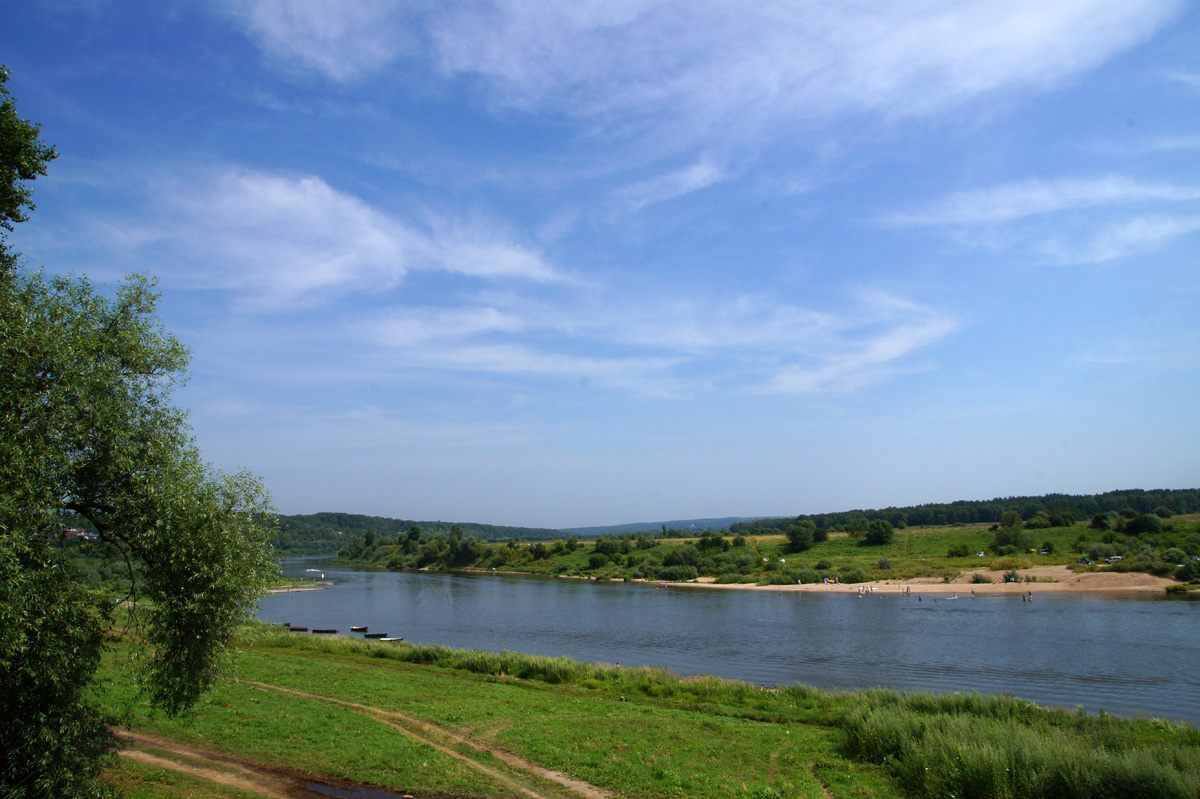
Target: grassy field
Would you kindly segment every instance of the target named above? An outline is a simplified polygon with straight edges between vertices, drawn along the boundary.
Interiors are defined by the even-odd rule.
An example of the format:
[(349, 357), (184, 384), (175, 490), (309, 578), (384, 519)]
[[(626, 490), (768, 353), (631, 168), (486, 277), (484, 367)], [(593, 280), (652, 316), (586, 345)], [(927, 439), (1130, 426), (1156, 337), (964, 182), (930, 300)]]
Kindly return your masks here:
[[(1190, 727), (1049, 711), (1020, 700), (965, 695), (904, 697), (891, 692), (828, 693), (804, 687), (769, 689), (709, 678), (684, 680), (660, 670), (578, 663), (567, 659), (286, 635), (255, 627), (242, 641), (237, 670), (193, 715), (180, 721), (151, 716), (120, 667), (129, 644), (119, 647), (105, 670), (105, 701), (139, 733), (172, 742), (174, 756), (142, 741), (135, 748), (154, 763), (123, 758), (110, 779), (135, 797), (281, 795), (278, 780), (363, 784), (420, 797), (756, 797), (1039, 797), (1200, 797), (1200, 733)], [(216, 778), (240, 768), (260, 783), (221, 784), (160, 765), (171, 757), (193, 763), (196, 771)]]
[[(1080, 570), (1146, 571), (1163, 576), (1173, 575), (1182, 559), (1200, 554), (1200, 516), (1171, 518), (1157, 534), (1127, 535), (1118, 531), (1093, 529), (1086, 523), (1026, 531), (1029, 545), (1020, 551), (1003, 556), (992, 551), (994, 532), (984, 525), (911, 528), (896, 530), (891, 544), (866, 545), (864, 539), (838, 531), (803, 552), (792, 551), (785, 536), (779, 535), (695, 539), (636, 537), (609, 543), (607, 554), (598, 552), (598, 542), (494, 545), (479, 543), (455, 562), (449, 555), (425, 564), (426, 568), (460, 568), (608, 579), (693, 579), (702, 575), (724, 582), (791, 584), (837, 577), (842, 583), (920, 578), (953, 579), (961, 574), (980, 569), (1003, 571), (1027, 569), (1037, 566), (1069, 565)], [(398, 568), (424, 556), (405, 556), (403, 545), (382, 540), (371, 547), (358, 546), (346, 563)], [(1123, 556), (1119, 564), (1076, 564), (1081, 557), (1095, 556), (1097, 550)], [(690, 572), (669, 571), (682, 554), (689, 554)]]

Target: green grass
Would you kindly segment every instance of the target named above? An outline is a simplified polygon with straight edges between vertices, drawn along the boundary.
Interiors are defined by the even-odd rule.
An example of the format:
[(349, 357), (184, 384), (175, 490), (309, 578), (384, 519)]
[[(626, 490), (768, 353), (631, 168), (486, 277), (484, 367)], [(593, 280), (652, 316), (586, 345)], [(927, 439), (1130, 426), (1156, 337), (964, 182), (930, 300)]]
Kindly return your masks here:
[[(680, 678), (663, 670), (584, 663), (558, 658), (372, 642), (346, 638), (317, 639), (284, 635), (257, 626), (245, 636), (234, 680), (224, 683), (189, 719), (171, 720), (151, 716), (110, 659), (106, 699), (114, 709), (130, 707), (136, 728), (258, 761), (425, 796), (515, 796), (523, 786), (547, 797), (573, 795), (563, 787), (484, 751), (491, 746), (623, 796), (638, 797), (965, 797), (1200, 797), (1200, 732), (1191, 727), (1048, 710), (1023, 700), (967, 694), (830, 693), (802, 686), (774, 689), (713, 678)], [(428, 743), (441, 743), (460, 757), (440, 752)]]
[(259, 795), (190, 775), (148, 764), (121, 758), (117, 765), (105, 771), (102, 777), (103, 781), (127, 799), (179, 799), (184, 796), (193, 799), (262, 799)]
[[(844, 583), (850, 580), (910, 579), (920, 577), (946, 578), (981, 569), (1004, 570), (1011, 567), (996, 566), (997, 557), (988, 550), (994, 535), (986, 525), (910, 528), (897, 530), (891, 544), (865, 547), (861, 539), (838, 532), (804, 552), (794, 553), (782, 535), (746, 536), (745, 546), (701, 553), (708, 560), (698, 568), (700, 573), (726, 583), (744, 582), (764, 584), (793, 583), (805, 576), (800, 570), (810, 570), (820, 576), (839, 576)], [(1159, 555), (1171, 547), (1179, 547), (1190, 553), (1200, 555), (1200, 524), (1191, 516), (1170, 521), (1170, 530), (1136, 537), (1090, 529), (1085, 523), (1064, 527), (1030, 530), (1033, 550), (1013, 554), (1021, 568), (1050, 565), (1071, 565), (1094, 544), (1111, 543), (1126, 560), (1110, 569), (1169, 573), (1175, 566), (1164, 564)], [(457, 565), (461, 568), (569, 576), (600, 580), (633, 579), (656, 571), (647, 564), (661, 564), (673, 553), (699, 539), (644, 539), (649, 548), (639, 548), (639, 541), (625, 542), (626, 552), (615, 555), (608, 564), (593, 568), (588, 562), (595, 552), (595, 542), (586, 542), (573, 552), (562, 551), (543, 558), (534, 557), (532, 546), (479, 545), (474, 557)], [(359, 559), (346, 562), (382, 567), (404, 561), (402, 547), (384, 543), (364, 551)], [(448, 564), (439, 561), (430, 563), (429, 568), (446, 568)], [(1040, 554), (1046, 542), (1052, 546), (1052, 554)], [(828, 569), (816, 569), (823, 562), (829, 564)]]

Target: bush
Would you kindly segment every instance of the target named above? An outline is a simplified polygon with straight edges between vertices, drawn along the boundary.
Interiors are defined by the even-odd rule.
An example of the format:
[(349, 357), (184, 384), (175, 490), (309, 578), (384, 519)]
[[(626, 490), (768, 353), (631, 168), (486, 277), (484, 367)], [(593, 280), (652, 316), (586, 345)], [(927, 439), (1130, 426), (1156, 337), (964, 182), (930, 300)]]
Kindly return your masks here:
[(1000, 571), (1005, 570), (1026, 569), (1032, 567), (1032, 562), (1025, 558), (1011, 557), (1004, 557), (992, 561), (989, 565), (992, 570)]
[(790, 526), (786, 532), (790, 550), (794, 552), (804, 551), (814, 546), (816, 526), (811, 520), (802, 520)]
[(877, 519), (870, 522), (865, 539), (865, 543), (869, 545), (885, 545), (891, 543), (894, 537), (894, 529), (889, 521), (881, 519)]
[(1143, 514), (1127, 522), (1125, 530), (1129, 535), (1139, 535), (1145, 533), (1156, 533), (1162, 531), (1162, 519), (1156, 515), (1150, 514)]
[(815, 568), (819, 571), (827, 571), (833, 568), (832, 563), (825, 559), (821, 559), (815, 564)]
[(1109, 515), (1106, 513), (1098, 513), (1093, 516), (1090, 525), (1091, 529), (1103, 530), (1107, 530), (1111, 528), (1111, 521)]
[(663, 560), (663, 565), (668, 567), (681, 566), (689, 566), (697, 570), (702, 560), (702, 556), (699, 550), (695, 546), (688, 544), (669, 553)]
[(885, 571), (892, 569), (892, 564), (890, 560), (886, 558), (881, 558), (876, 565), (877, 569)]
[(1200, 561), (1189, 560), (1178, 568), (1175, 574), (1175, 578), (1181, 581), (1188, 582), (1200, 579)]
[(869, 578), (865, 571), (858, 567), (843, 568), (840, 572), (840, 582), (849, 584), (867, 582)]
[(597, 569), (602, 568), (610, 563), (610, 559), (607, 555), (599, 553), (592, 553), (588, 558), (588, 569)]
[(976, 571), (972, 576), (971, 582), (975, 584), (991, 584), (994, 582), (992, 578)]
[(698, 571), (695, 566), (687, 565), (670, 565), (662, 567), (658, 572), (657, 578), (661, 580), (670, 581), (684, 581), (694, 579), (698, 576)]
[(969, 550), (965, 543), (948, 547), (946, 557), (951, 558), (960, 558), (969, 556)]

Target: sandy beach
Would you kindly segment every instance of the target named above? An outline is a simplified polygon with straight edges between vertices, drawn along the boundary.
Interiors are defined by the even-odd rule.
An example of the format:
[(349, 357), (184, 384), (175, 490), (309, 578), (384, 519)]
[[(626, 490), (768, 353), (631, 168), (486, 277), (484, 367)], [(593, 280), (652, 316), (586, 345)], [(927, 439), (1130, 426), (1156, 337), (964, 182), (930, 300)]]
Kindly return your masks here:
[[(950, 583), (934, 578), (921, 578), (910, 580), (887, 580), (862, 583), (829, 585), (821, 583), (789, 585), (718, 584), (711, 578), (702, 578), (696, 582), (683, 585), (723, 589), (792, 592), (827, 592), (856, 593), (864, 588), (873, 593), (913, 593), (970, 596), (972, 591), (977, 595), (1002, 594), (1080, 592), (1152, 592), (1163, 593), (1168, 586), (1175, 584), (1173, 579), (1141, 573), (1094, 572), (1073, 572), (1065, 565), (1035, 567), (1021, 570), (1021, 575), (1030, 581), (1015, 583), (1002, 583), (1004, 572), (982, 569), (964, 573)], [(993, 583), (971, 583), (975, 573), (991, 578)], [(664, 583), (673, 587), (682, 584)]]

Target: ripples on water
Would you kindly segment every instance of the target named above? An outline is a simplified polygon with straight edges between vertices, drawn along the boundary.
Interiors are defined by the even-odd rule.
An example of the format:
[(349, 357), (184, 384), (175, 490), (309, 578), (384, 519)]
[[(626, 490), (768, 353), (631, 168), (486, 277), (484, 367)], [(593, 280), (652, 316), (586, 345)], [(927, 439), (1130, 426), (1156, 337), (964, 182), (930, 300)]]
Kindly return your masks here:
[[(856, 689), (883, 686), (905, 690), (1007, 692), (1045, 704), (1181, 719), (1200, 724), (1200, 602), (1073, 594), (1039, 595), (1034, 603), (1023, 603), (1019, 596), (961, 596), (957, 601), (878, 594), (860, 598), (854, 591), (790, 593), (706, 589), (480, 575), (371, 572), (320, 564), (335, 586), (324, 591), (277, 594), (263, 598), (259, 615), (264, 620), (343, 630), (358, 624), (415, 642), (466, 648), (568, 656), (579, 660), (664, 667), (683, 674), (704, 673), (766, 685), (803, 683), (831, 689)], [(285, 560), (285, 574), (302, 576), (313, 560)]]

